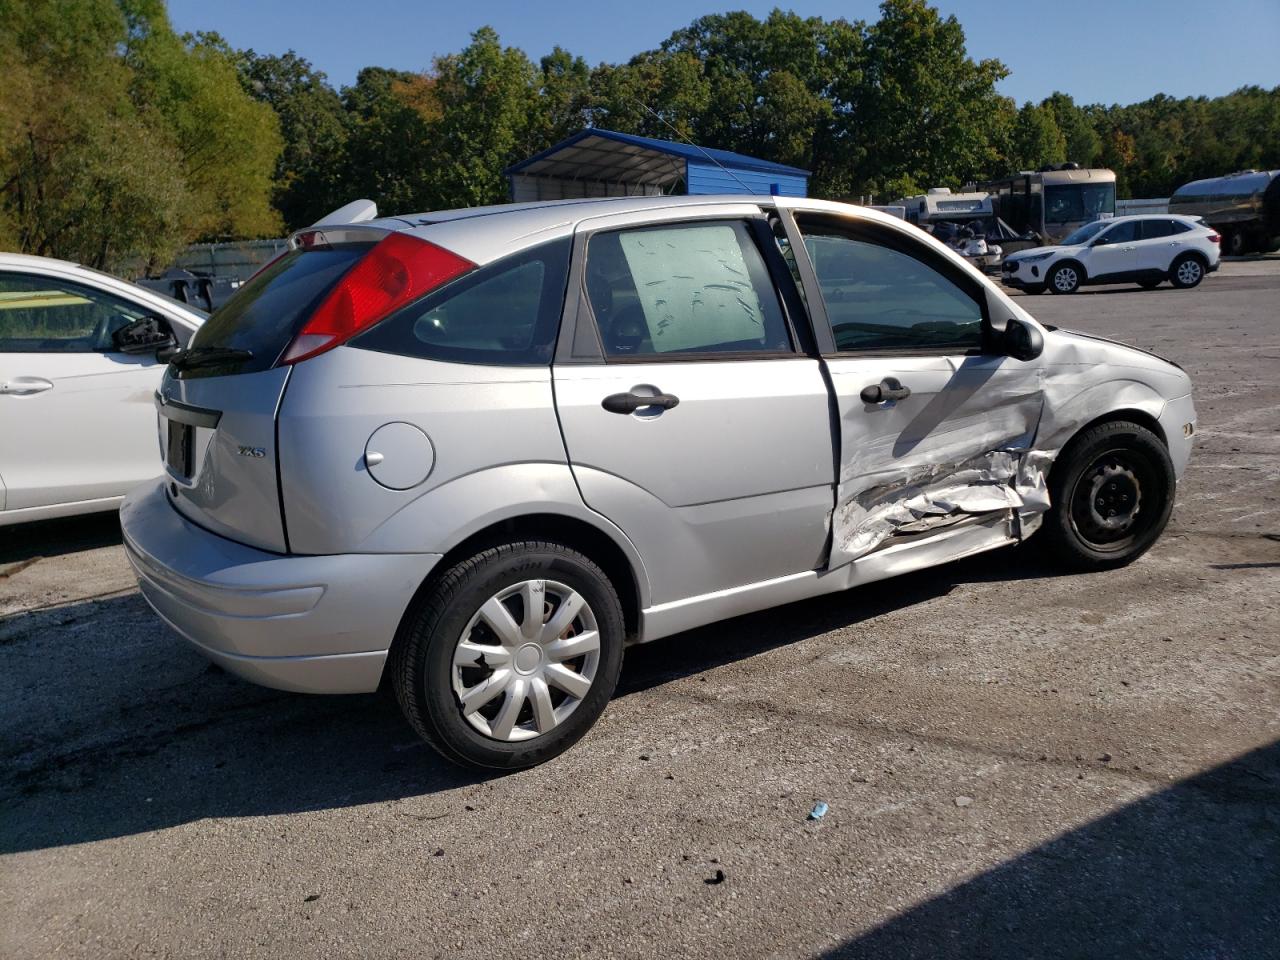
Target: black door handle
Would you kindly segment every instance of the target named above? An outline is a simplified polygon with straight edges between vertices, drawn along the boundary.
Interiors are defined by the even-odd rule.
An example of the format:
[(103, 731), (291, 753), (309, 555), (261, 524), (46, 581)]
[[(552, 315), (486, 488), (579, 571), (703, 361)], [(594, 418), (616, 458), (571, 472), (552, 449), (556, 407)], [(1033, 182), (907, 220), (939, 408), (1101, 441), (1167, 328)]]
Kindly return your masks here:
[(650, 407), (660, 407), (664, 409), (670, 409), (678, 405), (679, 397), (669, 394), (643, 395), (632, 393), (617, 393), (604, 398), (601, 405), (606, 410), (612, 413), (623, 414), (630, 414), (641, 408)]
[(863, 402), (869, 404), (877, 404), (889, 401), (905, 399), (910, 396), (911, 390), (894, 377), (886, 377), (878, 384), (874, 384), (863, 388), (860, 393), (860, 397)]

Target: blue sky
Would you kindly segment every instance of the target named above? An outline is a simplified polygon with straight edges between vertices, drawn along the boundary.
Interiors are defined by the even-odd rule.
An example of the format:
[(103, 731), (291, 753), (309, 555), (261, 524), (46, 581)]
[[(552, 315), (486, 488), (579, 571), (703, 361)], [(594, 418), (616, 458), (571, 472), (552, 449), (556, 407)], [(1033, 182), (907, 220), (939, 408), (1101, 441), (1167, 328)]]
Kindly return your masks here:
[[(351, 84), (361, 66), (375, 65), (414, 70), (426, 69), (434, 55), (462, 48), (475, 28), (492, 25), (506, 44), (520, 47), (535, 60), (558, 43), (592, 63), (620, 61), (654, 45), (699, 15), (742, 8), (762, 17), (776, 5), (807, 15), (875, 20), (878, 6), (873, 0), (769, 2), (742, 0), (654, 0), (616, 5), (598, 0), (568, 0), (540, 3), (535, 0), (358, 0), (169, 0), (170, 15), (178, 31), (215, 30), (236, 46), (277, 53), (293, 48), (326, 73), (335, 85)], [(1040, 99), (1057, 89), (1072, 94), (1079, 103), (1130, 103), (1163, 92), (1174, 96), (1219, 95), (1245, 84), (1280, 86), (1280, 0), (957, 0), (934, 3), (946, 14), (955, 14), (964, 26), (971, 57), (1001, 59), (1013, 72), (1001, 85), (1002, 92), (1019, 100)]]

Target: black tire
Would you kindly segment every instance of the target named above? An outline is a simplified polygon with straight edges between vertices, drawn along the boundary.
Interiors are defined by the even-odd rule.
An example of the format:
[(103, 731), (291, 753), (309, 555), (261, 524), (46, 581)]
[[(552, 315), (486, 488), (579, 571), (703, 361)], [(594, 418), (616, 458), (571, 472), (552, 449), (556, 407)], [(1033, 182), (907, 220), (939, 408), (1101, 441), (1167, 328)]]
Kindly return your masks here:
[(1205, 263), (1202, 258), (1194, 254), (1183, 254), (1174, 260), (1170, 268), (1170, 279), (1175, 287), (1181, 289), (1190, 289), (1199, 285), (1206, 273)]
[[(614, 691), (622, 665), (625, 628), (619, 595), (601, 568), (584, 555), (559, 543), (528, 541), (495, 546), (451, 567), (419, 598), (405, 616), (392, 649), (389, 669), (400, 708), (415, 731), (444, 757), (462, 765), (491, 770), (517, 770), (549, 761), (578, 741), (601, 715)], [(454, 654), (463, 632), (484, 603), (505, 589), (528, 580), (556, 581), (573, 589), (585, 599), (595, 619), (599, 638), (599, 657), (591, 685), (574, 710), (549, 731), (515, 743), (494, 739), (477, 730), (465, 718), (453, 686)]]
[(1250, 245), (1249, 240), (1244, 231), (1228, 231), (1222, 241), (1222, 251), (1226, 254), (1232, 256), (1242, 256), (1249, 252)]
[(1164, 281), (1161, 279), (1154, 279), (1150, 280), (1139, 281), (1140, 287), (1145, 290), (1151, 290), (1157, 288)]
[(1056, 295), (1073, 294), (1078, 290), (1082, 280), (1082, 272), (1080, 267), (1073, 263), (1062, 263), (1053, 268), (1047, 276), (1047, 288)]
[(1044, 520), (1042, 545), (1051, 559), (1074, 570), (1102, 570), (1126, 565), (1146, 552), (1163, 532), (1172, 511), (1177, 483), (1167, 449), (1153, 432), (1133, 422), (1116, 421), (1093, 426), (1072, 440), (1058, 457), (1049, 479), (1051, 507)]

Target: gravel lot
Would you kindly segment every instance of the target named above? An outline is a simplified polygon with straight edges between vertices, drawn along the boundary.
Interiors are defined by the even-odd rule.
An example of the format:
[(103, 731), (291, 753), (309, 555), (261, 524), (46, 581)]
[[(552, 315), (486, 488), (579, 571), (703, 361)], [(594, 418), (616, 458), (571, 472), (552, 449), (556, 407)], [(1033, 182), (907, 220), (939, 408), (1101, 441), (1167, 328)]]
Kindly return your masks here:
[[(1118, 573), (1062, 577), (1016, 549), (684, 634), (629, 652), (619, 694), (592, 735), (562, 758), (536, 770), (490, 779), (452, 769), (419, 743), (381, 697), (313, 698), (258, 689), (212, 669), (160, 626), (137, 594), (111, 516), (0, 530), (0, 957), (679, 956), (984, 957), (1280, 957), (1280, 259), (1228, 264), (1194, 292), (1108, 288), (1024, 301), (1041, 320), (1124, 339), (1180, 361), (1196, 380), (1200, 438), (1169, 531), (1148, 557)], [(816, 800), (831, 808), (820, 822), (805, 819)]]

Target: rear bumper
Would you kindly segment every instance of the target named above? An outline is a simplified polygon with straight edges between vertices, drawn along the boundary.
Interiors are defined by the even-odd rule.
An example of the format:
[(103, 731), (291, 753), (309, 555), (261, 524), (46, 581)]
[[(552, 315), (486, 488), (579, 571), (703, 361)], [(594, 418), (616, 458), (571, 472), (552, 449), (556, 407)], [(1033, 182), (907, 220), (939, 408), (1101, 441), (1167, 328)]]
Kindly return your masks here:
[(437, 554), (352, 554), (321, 556), (285, 556), (260, 550), (215, 535), (185, 519), (168, 503), (161, 480), (131, 492), (120, 509), (126, 552), (138, 576), (141, 593), (159, 616), (201, 652), (229, 671), (263, 686), (308, 693), (360, 693), (377, 689), (390, 644), (404, 612), (418, 587), (441, 557)]

